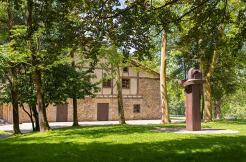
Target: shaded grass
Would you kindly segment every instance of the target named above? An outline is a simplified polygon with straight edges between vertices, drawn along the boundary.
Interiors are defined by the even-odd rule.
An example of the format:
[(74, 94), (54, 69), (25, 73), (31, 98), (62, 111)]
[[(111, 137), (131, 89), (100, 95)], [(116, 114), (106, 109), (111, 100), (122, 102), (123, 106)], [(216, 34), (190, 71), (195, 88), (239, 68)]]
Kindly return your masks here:
[(224, 121), (207, 123), (203, 124), (203, 127), (212, 128), (222, 128), (226, 129), (239, 130), (240, 134), (204, 135), (181, 134), (169, 133), (158, 133), (150, 131), (158, 127), (184, 127), (184, 124), (171, 124), (166, 126), (160, 125), (136, 126), (124, 125), (126, 126), (94, 126), (86, 127), (64, 128), (55, 130), (45, 133), (37, 133), (14, 136), (4, 140), (0, 140), (0, 162), (17, 161), (42, 161), (46, 162), (53, 161), (107, 161), (165, 161), (206, 161), (238, 161), (246, 161), (246, 121), (241, 121)]

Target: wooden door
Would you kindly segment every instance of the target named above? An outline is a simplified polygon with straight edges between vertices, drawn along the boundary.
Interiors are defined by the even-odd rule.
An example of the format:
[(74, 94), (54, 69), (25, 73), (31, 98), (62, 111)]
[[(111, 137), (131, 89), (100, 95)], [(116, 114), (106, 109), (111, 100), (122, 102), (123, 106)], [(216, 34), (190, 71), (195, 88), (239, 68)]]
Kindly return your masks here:
[(97, 120), (100, 121), (108, 121), (109, 108), (109, 104), (107, 103), (98, 103), (97, 106)]
[(68, 107), (67, 104), (61, 104), (57, 105), (56, 120), (58, 122), (67, 122), (68, 111)]

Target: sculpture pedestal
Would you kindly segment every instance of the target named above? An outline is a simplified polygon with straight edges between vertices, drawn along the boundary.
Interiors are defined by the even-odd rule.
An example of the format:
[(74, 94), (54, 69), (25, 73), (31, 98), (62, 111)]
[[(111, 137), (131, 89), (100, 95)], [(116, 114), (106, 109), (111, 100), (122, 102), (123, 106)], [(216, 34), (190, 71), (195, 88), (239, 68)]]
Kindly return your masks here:
[(190, 131), (197, 131), (201, 130), (201, 121), (200, 104), (200, 84), (194, 84), (187, 87), (186, 94), (186, 129)]
[(197, 69), (190, 69), (188, 73), (188, 80), (187, 80), (183, 82), (183, 85), (185, 88), (186, 102), (185, 100), (186, 116), (186, 129), (189, 131), (200, 131), (201, 129), (201, 120), (200, 105), (200, 101), (202, 89), (202, 86), (203, 82), (201, 72)]

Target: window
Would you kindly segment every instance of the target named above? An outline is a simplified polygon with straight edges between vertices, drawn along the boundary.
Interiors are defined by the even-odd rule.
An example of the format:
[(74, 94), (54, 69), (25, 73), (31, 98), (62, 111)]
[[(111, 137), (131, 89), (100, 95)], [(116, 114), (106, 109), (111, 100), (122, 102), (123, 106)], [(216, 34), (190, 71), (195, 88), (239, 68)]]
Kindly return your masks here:
[(133, 107), (133, 112), (136, 113), (140, 113), (140, 104), (134, 104)]
[(128, 67), (124, 67), (123, 70), (123, 72), (128, 73), (129, 69)]
[(130, 79), (122, 79), (122, 88), (129, 89), (130, 87)]
[(112, 84), (112, 80), (108, 79), (109, 80), (104, 80), (103, 83), (103, 88), (111, 88)]

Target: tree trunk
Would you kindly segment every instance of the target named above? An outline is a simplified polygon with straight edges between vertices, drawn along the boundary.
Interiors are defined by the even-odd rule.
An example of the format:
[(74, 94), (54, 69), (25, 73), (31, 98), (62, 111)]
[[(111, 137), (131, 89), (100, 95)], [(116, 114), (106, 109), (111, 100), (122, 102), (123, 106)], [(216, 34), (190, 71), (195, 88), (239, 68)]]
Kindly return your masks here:
[(33, 73), (33, 80), (35, 85), (36, 93), (37, 103), (38, 109), (38, 113), (39, 123), (40, 131), (42, 132), (46, 131), (50, 129), (47, 119), (46, 113), (46, 109), (44, 104), (42, 92), (41, 75), (41, 71), (36, 69), (35, 69)]
[(201, 118), (203, 121), (203, 115), (205, 103), (204, 102), (204, 93), (202, 91), (201, 98)]
[(10, 70), (12, 71), (12, 78), (13, 76), (12, 80), (11, 91), (11, 95), (13, 110), (13, 126), (14, 134), (20, 134), (21, 132), (19, 126), (19, 116), (18, 101), (17, 83), (15, 82), (17, 82), (16, 73), (14, 69)]
[[(21, 132), (19, 126), (19, 117), (18, 104), (18, 100), (17, 83), (17, 75), (15, 67), (13, 67), (9, 70), (11, 71), (12, 79), (13, 80), (9, 80), (11, 85), (11, 97), (13, 109), (13, 126), (14, 134), (20, 134)], [(12, 33), (11, 32), (13, 25), (14, 21), (13, 20), (13, 3), (12, 5), (11, 1), (8, 1), (7, 11), (8, 19), (7, 23), (9, 36), (8, 39), (8, 41), (11, 41), (11, 37)], [(12, 64), (11, 66), (13, 66)]]
[(9, 36), (8, 39), (10, 42), (11, 38), (10, 35), (11, 37), (11, 32), (13, 25), (14, 21), (13, 20), (13, 10), (12, 12), (13, 4), (12, 5), (11, 1), (8, 1), (7, 11), (8, 13), (7, 12), (8, 16), (8, 23), (7, 21), (8, 31)]
[(50, 129), (48, 123), (47, 119), (45, 106), (44, 103), (42, 90), (41, 77), (41, 72), (39, 68), (38, 70), (38, 62), (36, 56), (36, 50), (33, 43), (32, 38), (34, 30), (33, 27), (33, 0), (28, 0), (27, 3), (28, 16), (27, 20), (28, 34), (29, 43), (31, 54), (31, 58), (33, 69), (33, 82), (35, 86), (37, 103), (38, 109), (38, 114), (40, 130), (42, 132), (46, 131)]
[(212, 101), (211, 86), (210, 81), (207, 77), (203, 79), (205, 79), (205, 80), (203, 88), (204, 92), (204, 106), (205, 104), (204, 111), (204, 116), (203, 118), (205, 122), (211, 121), (212, 119)]
[(220, 100), (216, 100), (215, 103), (214, 107), (215, 109), (214, 114), (214, 118), (218, 120), (222, 119), (221, 118), (221, 100), (219, 99)]
[(203, 85), (204, 104), (204, 114), (203, 118), (205, 122), (213, 121), (212, 120), (212, 98), (211, 83), (211, 77), (213, 74), (215, 67), (215, 66), (217, 62), (218, 52), (217, 53), (215, 48), (214, 50), (211, 62), (207, 62), (201, 61), (201, 65), (203, 73), (204, 73), (204, 77), (205, 83)]
[[(204, 118), (203, 119), (204, 115), (205, 102), (204, 95), (204, 91), (203, 86), (204, 86), (202, 83), (201, 88), (201, 111), (200, 109), (201, 113), (201, 120), (205, 119)], [(203, 62), (200, 62), (200, 68), (202, 75), (203, 80), (204, 78), (204, 74), (205, 74)]]
[(167, 54), (166, 50), (167, 42), (167, 36), (165, 32), (163, 33), (162, 42), (161, 60), (160, 71), (160, 90), (161, 100), (162, 118), (162, 123), (165, 124), (170, 123), (169, 110), (168, 104), (167, 87), (167, 78), (166, 74), (167, 62)]
[(35, 131), (35, 127), (34, 122), (32, 116), (33, 118), (32, 114), (32, 110), (30, 106), (29, 107), (30, 112), (28, 112), (25, 108), (23, 104), (20, 104), (20, 105), (25, 113), (28, 115), (32, 124), (32, 128), (34, 132)]
[(79, 126), (78, 120), (78, 116), (77, 113), (78, 115), (77, 110), (77, 100), (76, 96), (74, 97), (73, 97), (72, 101), (73, 99), (73, 126)]
[(29, 105), (29, 107), (31, 107), (33, 114), (33, 115), (35, 122), (35, 131), (40, 131), (39, 123), (38, 112), (36, 106), (37, 105)]
[(117, 91), (118, 107), (119, 123), (122, 124), (126, 124), (125, 120), (124, 111), (123, 102), (122, 87), (122, 80), (120, 74), (120, 68), (118, 64), (116, 72), (117, 73), (116, 76), (116, 81)]
[[(29, 107), (30, 113), (30, 118), (32, 125), (33, 131), (35, 131), (35, 126), (33, 118), (33, 114), (32, 109), (33, 108)], [(23, 106), (23, 108), (24, 108), (24, 107)]]
[[(75, 87), (73, 87), (74, 91), (73, 91), (74, 93), (72, 98), (73, 102), (73, 126), (79, 126), (78, 120), (77, 105), (77, 97)], [(73, 48), (70, 53), (70, 56), (72, 60), (72, 63), (71, 64), (73, 69), (76, 70), (75, 63), (74, 55), (75, 51), (75, 48)]]

